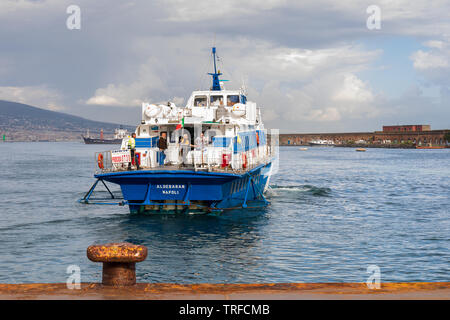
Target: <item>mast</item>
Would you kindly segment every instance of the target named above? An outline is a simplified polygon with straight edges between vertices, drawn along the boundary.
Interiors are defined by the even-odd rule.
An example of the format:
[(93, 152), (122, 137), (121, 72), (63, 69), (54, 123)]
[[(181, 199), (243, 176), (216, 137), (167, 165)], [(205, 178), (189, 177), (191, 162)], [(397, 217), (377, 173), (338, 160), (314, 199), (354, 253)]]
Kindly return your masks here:
[(216, 65), (216, 47), (212, 47), (212, 51), (214, 64), (214, 73), (207, 73), (212, 76), (213, 81), (212, 85), (211, 90), (217, 91), (221, 91), (219, 76), (223, 74), (219, 72), (217, 72)]

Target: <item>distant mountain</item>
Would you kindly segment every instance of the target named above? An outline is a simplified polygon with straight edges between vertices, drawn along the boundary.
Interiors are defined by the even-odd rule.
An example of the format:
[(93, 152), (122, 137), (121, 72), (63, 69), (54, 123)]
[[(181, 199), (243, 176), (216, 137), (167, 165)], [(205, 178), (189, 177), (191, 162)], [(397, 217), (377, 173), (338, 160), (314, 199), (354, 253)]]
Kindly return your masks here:
[[(105, 134), (111, 134), (121, 125), (112, 123), (89, 120), (84, 118), (63, 113), (46, 110), (38, 108), (25, 104), (8, 101), (0, 100), (0, 133), (5, 135), (11, 140), (23, 141), (34, 140), (75, 140), (80, 139), (80, 134), (89, 130), (92, 135), (98, 135), (102, 128)], [(132, 131), (136, 128), (124, 125), (123, 128)]]

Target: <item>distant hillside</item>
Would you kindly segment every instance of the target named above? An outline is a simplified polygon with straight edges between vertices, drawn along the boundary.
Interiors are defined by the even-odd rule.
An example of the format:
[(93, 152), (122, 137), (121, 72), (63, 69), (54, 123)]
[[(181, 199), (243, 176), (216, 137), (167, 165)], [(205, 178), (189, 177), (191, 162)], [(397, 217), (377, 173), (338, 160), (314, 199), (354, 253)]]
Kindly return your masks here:
[[(98, 135), (100, 130), (103, 129), (106, 135), (114, 133), (112, 132), (121, 125), (117, 124), (90, 120), (84, 118), (63, 113), (46, 110), (20, 103), (0, 100), (0, 131), (2, 135), (6, 134), (8, 140), (24, 141), (35, 140), (75, 140), (80, 139), (80, 134), (85, 132), (89, 129), (91, 135)], [(134, 127), (128, 126), (121, 126), (129, 131), (134, 130)]]

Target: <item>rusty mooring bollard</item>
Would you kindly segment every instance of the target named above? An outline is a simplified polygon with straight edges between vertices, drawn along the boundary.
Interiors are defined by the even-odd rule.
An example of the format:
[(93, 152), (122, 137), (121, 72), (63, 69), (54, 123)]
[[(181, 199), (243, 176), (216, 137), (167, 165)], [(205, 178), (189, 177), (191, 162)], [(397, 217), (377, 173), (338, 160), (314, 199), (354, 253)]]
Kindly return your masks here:
[(87, 257), (94, 262), (103, 262), (102, 283), (103, 285), (112, 286), (128, 286), (136, 284), (135, 263), (143, 261), (146, 259), (148, 251), (146, 247), (124, 242), (126, 243), (114, 243), (99, 245), (92, 245), (87, 248)]

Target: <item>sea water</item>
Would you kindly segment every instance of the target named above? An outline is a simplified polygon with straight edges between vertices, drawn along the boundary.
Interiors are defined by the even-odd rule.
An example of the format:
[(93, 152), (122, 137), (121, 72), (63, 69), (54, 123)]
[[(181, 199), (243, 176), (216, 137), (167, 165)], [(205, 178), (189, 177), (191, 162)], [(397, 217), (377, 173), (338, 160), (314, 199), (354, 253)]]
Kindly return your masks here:
[[(96, 164), (94, 152), (107, 150), (113, 146), (47, 142), (43, 143), (1, 143), (0, 149), (0, 283), (15, 283), (65, 282), (68, 276), (67, 268), (72, 265), (80, 266), (82, 282), (101, 282), (101, 265), (88, 261), (85, 250), (90, 244), (126, 241), (148, 246), (148, 258), (137, 265), (137, 278), (139, 282), (216, 283), (319, 282), (365, 282), (370, 275), (366, 269), (373, 264), (380, 268), (381, 281), (450, 281), (450, 150), (415, 150), (369, 149), (363, 153), (351, 148), (311, 147), (305, 152), (296, 147), (280, 147), (280, 170), (273, 176), (267, 197), (271, 204), (264, 209), (226, 211), (219, 216), (184, 215), (178, 216), (154, 216), (130, 215), (127, 206), (89, 205), (77, 203), (94, 182), (93, 174)], [(112, 186), (115, 193), (120, 195), (120, 189)], [(108, 196), (104, 190), (96, 195)]]

